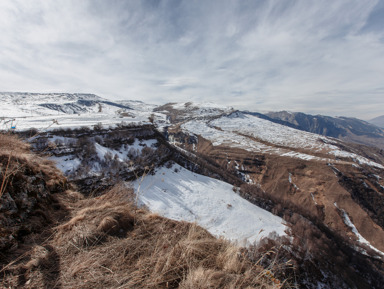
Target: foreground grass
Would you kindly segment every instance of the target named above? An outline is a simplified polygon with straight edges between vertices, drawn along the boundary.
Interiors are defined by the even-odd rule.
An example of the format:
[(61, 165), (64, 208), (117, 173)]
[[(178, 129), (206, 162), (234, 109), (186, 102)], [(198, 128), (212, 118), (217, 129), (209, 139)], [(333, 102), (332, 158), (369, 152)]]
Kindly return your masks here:
[[(290, 288), (288, 284), (274, 278), (273, 272), (277, 263), (267, 268), (262, 267), (255, 259), (250, 260), (248, 251), (237, 247), (225, 240), (215, 238), (209, 232), (194, 224), (166, 219), (136, 206), (133, 191), (122, 185), (117, 186), (100, 196), (86, 198), (75, 191), (69, 190), (53, 194), (44, 204), (39, 206), (38, 212), (29, 212), (33, 217), (33, 222), (47, 224), (45, 228), (31, 229), (22, 235), (15, 246), (1, 253), (0, 270), (0, 288), (232, 288)], [(46, 177), (43, 183), (47, 190), (53, 192), (49, 188), (58, 187), (50, 184), (50, 178), (55, 180), (55, 184), (63, 181), (51, 163), (33, 156), (24, 144), (12, 136), (0, 137), (0, 150), (2, 157), (2, 179), (8, 177), (6, 170), (18, 163), (24, 167), (7, 179), (2, 191), (10, 196), (19, 193), (14, 189), (16, 181), (12, 177), (18, 178), (27, 171), (31, 175), (34, 171)], [(24, 222), (25, 227), (31, 226), (26, 218)], [(12, 151), (11, 146), (18, 148)]]
[(280, 281), (273, 278), (272, 272), (249, 260), (244, 252), (227, 241), (215, 238), (202, 228), (190, 223), (173, 221), (151, 213), (144, 209), (136, 209), (131, 201), (132, 191), (121, 186), (117, 186), (103, 196), (85, 199), (76, 192), (68, 191), (58, 197), (70, 212), (67, 221), (53, 228), (51, 237), (40, 244), (36, 244), (29, 248), (17, 262), (4, 266), (1, 274), (3, 278), (0, 286), (8, 288), (24, 287), (29, 288), (282, 288)]

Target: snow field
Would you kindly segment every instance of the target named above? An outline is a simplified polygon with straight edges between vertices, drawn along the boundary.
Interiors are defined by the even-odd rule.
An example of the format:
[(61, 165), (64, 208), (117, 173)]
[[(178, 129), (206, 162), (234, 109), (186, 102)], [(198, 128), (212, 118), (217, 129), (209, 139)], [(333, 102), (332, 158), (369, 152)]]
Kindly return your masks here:
[(307, 160), (313, 160), (324, 161), (329, 162), (330, 160), (326, 158), (322, 158), (303, 153), (300, 153), (286, 149), (278, 148), (261, 143), (249, 138), (230, 131), (225, 131), (219, 130), (209, 126), (203, 121), (194, 120), (186, 123), (181, 126), (182, 130), (189, 133), (202, 136), (204, 138), (212, 142), (213, 146), (225, 145), (230, 147), (243, 149), (252, 152), (259, 152), (263, 153), (272, 154), (295, 158)]
[[(3, 105), (0, 115), (4, 120), (0, 125), (2, 129), (10, 129), (10, 125), (4, 125), (4, 121), (15, 119), (16, 130), (25, 130), (33, 128), (44, 130), (59, 128), (79, 128), (83, 126), (90, 127), (99, 123), (106, 126), (113, 126), (123, 121), (128, 124), (149, 124), (148, 118), (151, 114), (154, 106), (135, 101), (128, 101), (116, 102), (116, 105), (109, 104), (106, 100), (95, 95), (79, 94), (53, 94), (9, 93), (0, 93), (0, 97)], [(47, 104), (60, 106), (63, 111), (60, 111), (42, 106)], [(119, 107), (119, 105), (130, 107), (132, 105), (134, 109), (127, 109)], [(81, 101), (91, 101), (92, 105), (83, 104)], [(54, 119), (58, 123), (53, 123)], [(123, 111), (123, 115), (119, 114)], [(126, 114), (123, 118), (124, 112)]]
[(307, 149), (310, 150), (320, 151), (326, 146), (319, 139), (324, 138), (318, 135), (302, 131), (268, 121), (254, 116), (242, 114), (237, 112), (228, 116), (222, 117), (211, 122), (210, 125), (219, 127), (225, 131), (233, 132), (237, 132), (257, 138), (261, 140), (275, 145), (287, 147)]
[(147, 175), (142, 181), (138, 180), (133, 183), (136, 194), (137, 193), (140, 204), (146, 205), (150, 210), (170, 219), (194, 222), (205, 228), (215, 236), (220, 237), (236, 242), (241, 245), (251, 244), (274, 233), (280, 236), (285, 235), (286, 228), (282, 219), (250, 203), (233, 192), (233, 186), (227, 183), (207, 177), (193, 173), (183, 168), (178, 165), (174, 165), (172, 169), (163, 167), (157, 170), (155, 175)]

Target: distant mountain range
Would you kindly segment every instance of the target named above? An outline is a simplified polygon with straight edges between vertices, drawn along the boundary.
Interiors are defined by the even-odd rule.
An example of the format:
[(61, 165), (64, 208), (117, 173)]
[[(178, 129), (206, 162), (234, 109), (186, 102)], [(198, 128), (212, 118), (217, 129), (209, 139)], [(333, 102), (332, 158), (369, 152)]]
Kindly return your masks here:
[(379, 116), (368, 121), (371, 123), (382, 128), (384, 128), (384, 115), (380, 116)]
[(248, 113), (277, 123), (301, 130), (335, 138), (341, 139), (348, 142), (352, 142), (365, 145), (376, 146), (384, 149), (384, 130), (373, 124), (356, 118), (342, 117), (334, 117), (319, 115), (312, 115), (299, 112), (293, 112), (281, 111), (279, 112), (270, 112), (266, 114), (252, 113)]

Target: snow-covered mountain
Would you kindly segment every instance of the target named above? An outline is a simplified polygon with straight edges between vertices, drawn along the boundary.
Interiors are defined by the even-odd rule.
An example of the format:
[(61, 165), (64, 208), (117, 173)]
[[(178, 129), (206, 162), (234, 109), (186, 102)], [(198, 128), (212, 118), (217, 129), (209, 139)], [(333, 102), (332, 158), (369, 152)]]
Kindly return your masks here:
[(55, 115), (97, 112), (98, 110), (98, 104), (102, 102), (101, 98), (92, 94), (78, 94), (56, 93), (49, 93), (45, 94), (35, 93), (0, 93), (0, 96), (3, 106), (1, 114), (2, 117), (25, 117), (36, 116)]

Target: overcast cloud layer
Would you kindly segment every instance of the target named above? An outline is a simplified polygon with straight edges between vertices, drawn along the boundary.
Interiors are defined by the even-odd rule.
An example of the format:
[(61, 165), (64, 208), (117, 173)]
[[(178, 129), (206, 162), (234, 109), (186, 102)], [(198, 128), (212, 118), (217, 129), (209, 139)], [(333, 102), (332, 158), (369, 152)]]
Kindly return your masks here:
[(198, 1), (74, 0), (1, 0), (0, 5), (0, 91), (57, 92), (88, 92), (112, 99), (136, 99), (151, 103), (158, 103), (189, 101), (208, 101), (256, 111), (279, 110), (300, 111), (319, 114), (354, 116), (367, 119), (384, 114), (384, 1), (366, 0), (291, 1), (287, 0), (246, 1), (202, 0)]

